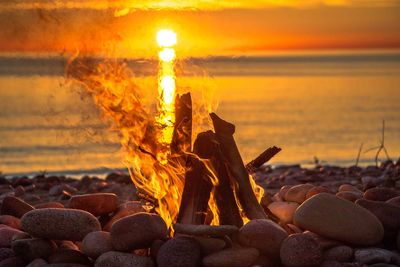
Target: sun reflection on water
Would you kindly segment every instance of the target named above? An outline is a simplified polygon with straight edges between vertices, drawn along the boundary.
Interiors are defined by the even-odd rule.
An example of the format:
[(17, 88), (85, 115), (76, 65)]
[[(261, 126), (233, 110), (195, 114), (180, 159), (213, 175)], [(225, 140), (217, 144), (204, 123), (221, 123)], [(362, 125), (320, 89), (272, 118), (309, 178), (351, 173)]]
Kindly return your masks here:
[[(175, 62), (175, 49), (172, 47), (177, 43), (176, 33), (173, 31), (168, 29), (164, 29), (157, 32), (157, 42), (160, 49), (158, 54), (159, 58), (158, 83), (158, 97), (159, 95), (158, 114), (157, 120), (163, 127), (161, 139), (163, 143), (170, 144), (173, 136), (173, 127), (175, 119), (175, 111), (174, 104), (176, 87), (175, 82), (176, 77), (175, 76), (174, 66)], [(160, 162), (166, 162), (167, 155), (163, 154), (164, 155), (158, 155)]]

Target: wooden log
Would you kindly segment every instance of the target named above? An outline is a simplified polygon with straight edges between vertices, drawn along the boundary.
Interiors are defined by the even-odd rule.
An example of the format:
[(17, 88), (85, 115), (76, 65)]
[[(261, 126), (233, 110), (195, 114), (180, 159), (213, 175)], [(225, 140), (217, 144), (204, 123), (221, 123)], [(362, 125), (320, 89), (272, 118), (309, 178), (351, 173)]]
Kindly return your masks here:
[(226, 161), (229, 171), (236, 183), (235, 186), (236, 194), (246, 215), (250, 219), (266, 219), (267, 216), (262, 207), (258, 202), (250, 183), (250, 178), (242, 159), (233, 136), (236, 127), (232, 124), (223, 120), (214, 113), (211, 113), (210, 116), (212, 120), (216, 134), (217, 139), (221, 147), (221, 150)]
[(171, 142), (171, 155), (181, 154), (191, 151), (192, 137), (192, 102), (190, 92), (182, 95), (177, 95), (175, 99), (175, 121), (173, 135)]
[[(186, 165), (185, 182), (177, 220), (178, 223), (189, 224), (203, 224), (206, 217), (210, 195), (213, 186), (208, 169), (204, 162), (198, 157), (194, 155), (189, 155), (187, 158)], [(202, 143), (197, 136), (194, 146), (194, 152), (202, 151), (206, 148), (201, 147)]]
[(198, 156), (205, 159), (209, 159), (212, 166), (215, 171), (215, 174), (218, 179), (218, 183), (215, 187), (214, 196), (218, 209), (219, 223), (225, 225), (233, 225), (240, 227), (244, 224), (239, 211), (234, 194), (234, 187), (231, 183), (231, 181), (227, 167), (223, 159), (222, 153), (220, 149), (220, 145), (217, 140), (215, 133), (211, 131), (207, 131), (199, 134), (194, 145), (197, 148), (195, 152)]
[(254, 172), (278, 153), (281, 151), (281, 148), (274, 146), (267, 149), (262, 153), (255, 159), (250, 162), (246, 165), (246, 168), (249, 174)]

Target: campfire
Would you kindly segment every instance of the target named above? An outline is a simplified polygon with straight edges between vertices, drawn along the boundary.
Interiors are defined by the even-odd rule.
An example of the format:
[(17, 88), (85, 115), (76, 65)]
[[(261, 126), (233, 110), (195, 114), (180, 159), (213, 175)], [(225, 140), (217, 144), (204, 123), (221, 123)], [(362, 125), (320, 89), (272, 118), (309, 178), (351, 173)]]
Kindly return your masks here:
[[(191, 92), (176, 94), (175, 55), (176, 34), (170, 30), (159, 30), (157, 40), (159, 46), (158, 95), (157, 109), (153, 113), (143, 105), (144, 96), (133, 82), (128, 69), (125, 65), (117, 62), (110, 62), (95, 64), (86, 58), (74, 60), (69, 66), (69, 75), (84, 85), (107, 116), (112, 118), (122, 137), (122, 143), (127, 155), (127, 165), (133, 182), (138, 190), (140, 196), (153, 204), (156, 212), (162, 217), (169, 227), (174, 223), (189, 224), (234, 225), (239, 227), (249, 220), (267, 218), (264, 209), (259, 204), (264, 190), (251, 179), (251, 173), (279, 152), (281, 148), (271, 147), (245, 166), (234, 139), (235, 126), (205, 108), (193, 109)], [(209, 121), (209, 129), (196, 134), (193, 126), (199, 119)]]

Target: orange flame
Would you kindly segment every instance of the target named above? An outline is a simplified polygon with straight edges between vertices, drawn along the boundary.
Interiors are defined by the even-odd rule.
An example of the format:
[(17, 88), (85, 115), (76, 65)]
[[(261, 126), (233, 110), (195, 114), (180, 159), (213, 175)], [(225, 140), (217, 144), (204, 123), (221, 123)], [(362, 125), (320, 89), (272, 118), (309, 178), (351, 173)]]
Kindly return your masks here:
[[(175, 117), (174, 104), (176, 91), (174, 63), (175, 65), (175, 52), (173, 46), (176, 42), (176, 36), (171, 36), (171, 32), (164, 32), (158, 41), (160, 46), (159, 57), (158, 101), (157, 110), (153, 110), (147, 103), (144, 91), (135, 82), (135, 78), (127, 65), (119, 61), (110, 59), (102, 61), (82, 57), (71, 60), (67, 67), (67, 75), (81, 85), (92, 95), (95, 102), (102, 110), (107, 119), (111, 119), (115, 128), (121, 136), (121, 144), (125, 152), (124, 162), (129, 170), (132, 180), (142, 196), (146, 196), (154, 202), (156, 212), (162, 217), (168, 226), (175, 222), (178, 215), (184, 184), (185, 167), (174, 161), (169, 160), (175, 156), (171, 155), (170, 145)], [(198, 103), (194, 105), (194, 123), (196, 127), (204, 122), (212, 108), (209, 99), (203, 99), (204, 105)], [(212, 192), (208, 205), (212, 218), (211, 225), (219, 225), (218, 208)], [(207, 167), (211, 181), (214, 186), (219, 183), (211, 164), (206, 160), (202, 160)], [(260, 199), (262, 195), (261, 188), (250, 179), (257, 195)], [(247, 220), (243, 214), (243, 219)]]

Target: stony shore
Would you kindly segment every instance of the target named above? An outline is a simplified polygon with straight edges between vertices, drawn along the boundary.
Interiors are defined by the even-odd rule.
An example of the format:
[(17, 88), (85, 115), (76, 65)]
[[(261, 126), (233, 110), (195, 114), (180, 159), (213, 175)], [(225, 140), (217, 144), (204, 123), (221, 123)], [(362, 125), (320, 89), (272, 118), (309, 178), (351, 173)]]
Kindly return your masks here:
[(385, 267), (400, 266), (400, 162), (387, 161), (376, 167), (354, 167), (318, 166), (306, 169), (296, 165), (291, 166), (263, 167), (254, 174), (255, 181), (266, 189), (261, 203), (271, 219), (252, 220), (240, 228), (231, 225), (191, 227), (174, 225), (175, 235), (171, 237), (164, 221), (139, 198), (129, 176), (125, 174), (111, 173), (104, 179), (86, 176), (78, 179), (68, 177), (39, 175), (35, 177), (0, 177), (0, 267), (39, 266), (77, 267), (82, 266), (110, 267), (139, 266), (191, 266), (220, 267), (273, 266), (304, 267), (313, 266), (336, 267)]

